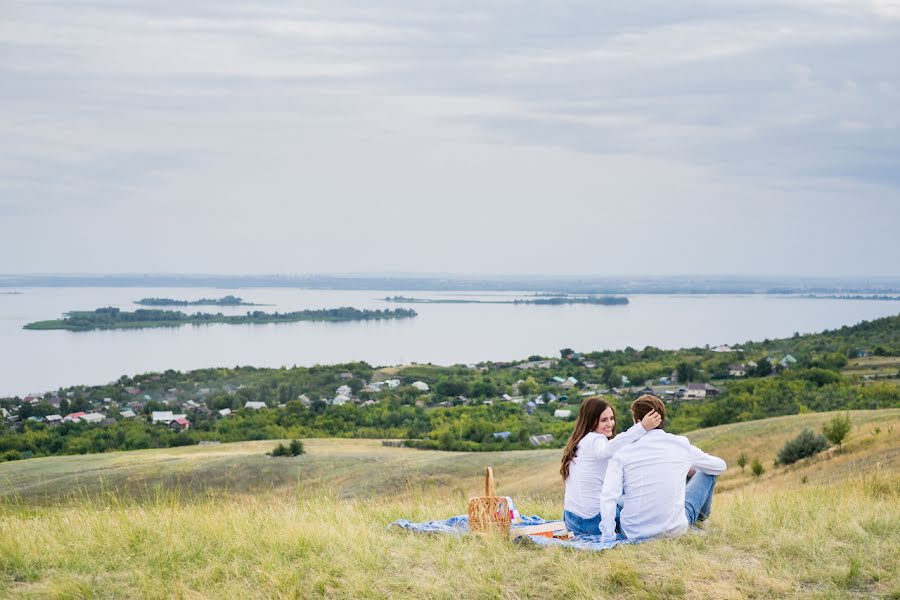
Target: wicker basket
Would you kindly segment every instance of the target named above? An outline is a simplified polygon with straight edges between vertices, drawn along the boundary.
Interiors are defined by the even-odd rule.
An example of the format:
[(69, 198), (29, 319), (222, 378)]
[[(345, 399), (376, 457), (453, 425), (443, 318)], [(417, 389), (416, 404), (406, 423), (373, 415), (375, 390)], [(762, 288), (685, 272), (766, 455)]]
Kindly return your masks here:
[(496, 497), (492, 467), (486, 467), (485, 476), (485, 496), (470, 498), (468, 505), (468, 518), (469, 530), (473, 532), (495, 532), (508, 535), (510, 528), (510, 511), (507, 497)]

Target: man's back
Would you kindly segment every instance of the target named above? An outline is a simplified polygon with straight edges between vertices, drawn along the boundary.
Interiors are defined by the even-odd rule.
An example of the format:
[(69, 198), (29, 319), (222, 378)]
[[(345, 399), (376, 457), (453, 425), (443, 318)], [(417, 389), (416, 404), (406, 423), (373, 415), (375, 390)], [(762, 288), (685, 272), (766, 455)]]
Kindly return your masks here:
[(686, 437), (672, 435), (658, 429), (646, 433), (641, 439), (621, 450), (610, 460), (601, 498), (601, 529), (604, 539), (614, 539), (615, 502), (622, 495), (621, 529), (629, 539), (679, 533), (688, 528), (688, 520), (685, 514), (685, 484), (688, 471), (692, 467), (714, 476), (722, 473), (726, 467), (724, 460), (705, 453), (690, 444)]

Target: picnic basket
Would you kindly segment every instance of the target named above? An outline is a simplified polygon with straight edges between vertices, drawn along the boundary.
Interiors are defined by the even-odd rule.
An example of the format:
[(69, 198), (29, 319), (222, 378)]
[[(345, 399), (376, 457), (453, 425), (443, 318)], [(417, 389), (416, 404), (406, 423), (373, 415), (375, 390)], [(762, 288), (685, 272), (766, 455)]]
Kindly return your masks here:
[(497, 532), (505, 535), (509, 534), (511, 519), (509, 502), (507, 497), (499, 497), (495, 495), (495, 485), (492, 468), (488, 466), (485, 470), (485, 496), (470, 498), (468, 504), (468, 518), (469, 530), (473, 532)]

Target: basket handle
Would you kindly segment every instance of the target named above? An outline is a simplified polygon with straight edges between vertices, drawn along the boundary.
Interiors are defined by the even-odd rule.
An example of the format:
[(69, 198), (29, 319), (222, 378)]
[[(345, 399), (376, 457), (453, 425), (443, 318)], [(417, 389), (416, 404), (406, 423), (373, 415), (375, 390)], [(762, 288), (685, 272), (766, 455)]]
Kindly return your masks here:
[(495, 485), (493, 473), (492, 468), (488, 466), (485, 471), (485, 495), (491, 497), (495, 495)]

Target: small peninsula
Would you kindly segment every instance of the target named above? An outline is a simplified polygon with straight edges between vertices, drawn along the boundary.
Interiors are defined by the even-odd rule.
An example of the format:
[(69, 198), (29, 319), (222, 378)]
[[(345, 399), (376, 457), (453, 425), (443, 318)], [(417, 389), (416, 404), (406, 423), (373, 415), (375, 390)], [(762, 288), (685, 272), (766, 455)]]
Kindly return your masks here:
[(439, 299), (417, 298), (401, 296), (395, 296), (382, 298), (385, 302), (402, 303), (441, 304), (501, 304), (524, 305), (564, 305), (577, 304), (600, 305), (626, 305), (630, 302), (626, 296), (574, 297), (559, 295), (546, 297), (537, 297), (533, 299), (493, 300), (447, 299)]
[(135, 304), (146, 306), (261, 306), (258, 304), (246, 302), (241, 298), (231, 295), (227, 295), (217, 299), (203, 298), (194, 301), (180, 300), (168, 298), (145, 298), (135, 301)]
[(40, 321), (27, 324), (22, 328), (32, 330), (58, 330), (79, 331), (165, 327), (175, 327), (187, 324), (256, 324), (285, 323), (301, 321), (314, 321), (337, 322), (411, 318), (418, 314), (412, 309), (362, 310), (351, 307), (328, 309), (304, 310), (286, 313), (267, 313), (259, 311), (249, 311), (244, 315), (230, 315), (203, 313), (188, 314), (178, 311), (167, 311), (155, 309), (139, 309), (133, 312), (122, 311), (112, 306), (91, 311), (73, 311), (65, 314), (63, 319)]

